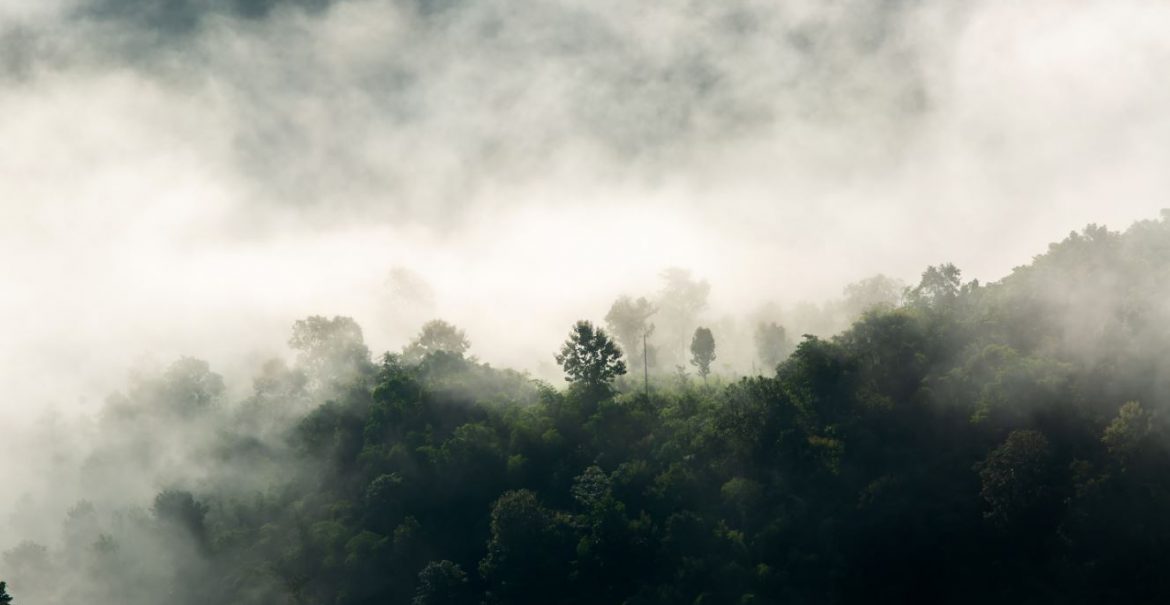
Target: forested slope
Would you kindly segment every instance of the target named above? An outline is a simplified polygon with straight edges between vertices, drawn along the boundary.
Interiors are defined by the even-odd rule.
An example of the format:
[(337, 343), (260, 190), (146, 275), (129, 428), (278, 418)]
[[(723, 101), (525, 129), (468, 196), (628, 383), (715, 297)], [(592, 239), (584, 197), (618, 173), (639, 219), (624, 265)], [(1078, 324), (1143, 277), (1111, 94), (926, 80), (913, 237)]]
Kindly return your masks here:
[(297, 365), (267, 365), (246, 402), (222, 403), (222, 381), (204, 364), (187, 359), (108, 402), (84, 475), (101, 479), (123, 473), (170, 477), (173, 486), (139, 508), (102, 508), (100, 498), (74, 506), (59, 544), (24, 543), (5, 554), (0, 572), (16, 602), (179, 603), (429, 604), (514, 603), (812, 603), (1165, 602), (1170, 596), (1170, 371), (1170, 221), (1142, 221), (1121, 234), (1090, 226), (993, 284), (963, 283), (952, 265), (931, 266), (899, 307), (874, 309), (833, 338), (808, 337), (769, 375), (730, 381), (616, 389), (606, 375), (581, 375), (564, 390), (466, 357), (466, 339), (371, 359), (356, 325), (343, 318), (305, 320), (294, 329)]

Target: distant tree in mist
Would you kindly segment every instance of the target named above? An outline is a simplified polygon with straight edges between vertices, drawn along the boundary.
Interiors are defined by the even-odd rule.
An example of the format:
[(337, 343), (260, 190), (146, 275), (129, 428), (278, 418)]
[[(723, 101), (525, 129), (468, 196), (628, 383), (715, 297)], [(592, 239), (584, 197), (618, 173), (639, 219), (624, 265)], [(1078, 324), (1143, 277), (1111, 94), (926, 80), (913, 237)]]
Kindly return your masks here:
[(320, 316), (312, 316), (295, 322), (289, 344), (298, 354), (298, 364), (305, 370), (313, 387), (318, 388), (337, 382), (349, 380), (364, 370), (369, 364), (370, 351), (365, 344), (361, 327), (351, 318), (337, 315), (331, 319)]
[(432, 309), (435, 304), (435, 294), (433, 289), (427, 281), (420, 275), (404, 267), (395, 267), (390, 273), (387, 281), (387, 285), (395, 303), (418, 307), (422, 309)]
[(697, 373), (701, 376), (705, 383), (710, 372), (710, 365), (716, 359), (715, 348), (715, 341), (709, 328), (702, 327), (697, 327), (692, 338), (690, 347), (691, 355), (690, 363), (697, 368)]
[(681, 360), (685, 358), (688, 338), (700, 312), (707, 308), (710, 285), (707, 281), (694, 279), (690, 271), (675, 267), (666, 269), (661, 275), (664, 283), (659, 293), (658, 307), (661, 311), (663, 321), (674, 342), (674, 348), (671, 358)]
[(441, 319), (436, 319), (427, 322), (412, 342), (403, 348), (403, 355), (406, 360), (412, 362), (420, 361), (432, 353), (442, 351), (462, 357), (469, 348), (470, 344), (464, 331)]
[(907, 292), (906, 297), (911, 304), (922, 307), (934, 308), (946, 306), (956, 300), (962, 287), (961, 280), (961, 270), (949, 262), (938, 266), (930, 266), (923, 272), (919, 284)]
[[(148, 397), (159, 400), (162, 404), (181, 414), (191, 414), (200, 412), (213, 406), (220, 400), (226, 389), (222, 376), (212, 371), (207, 361), (189, 357), (182, 357), (167, 367), (160, 379), (151, 381), (143, 387), (149, 393)], [(136, 392), (134, 398), (141, 398), (144, 392)]]
[(628, 296), (623, 296), (614, 301), (605, 318), (607, 327), (622, 348), (632, 369), (642, 368), (644, 359), (647, 366), (655, 366), (655, 347), (645, 341), (654, 333), (655, 325), (647, 320), (658, 310), (645, 298), (632, 299)]
[(787, 357), (790, 352), (791, 346), (783, 327), (773, 322), (760, 322), (756, 327), (754, 338), (757, 355), (762, 365), (770, 371), (774, 371), (777, 366)]
[(282, 359), (271, 359), (262, 365), (259, 372), (253, 379), (253, 389), (256, 400), (264, 402), (286, 401), (303, 397), (308, 383), (308, 378), (304, 372), (290, 368)]
[(848, 285), (844, 289), (844, 298), (843, 302), (844, 310), (850, 320), (854, 319), (868, 311), (877, 309), (886, 310), (900, 306), (907, 286), (902, 281), (879, 274)]
[(51, 563), (47, 547), (38, 543), (28, 540), (24, 540), (3, 554), (3, 564), (6, 572), (11, 574), (15, 577), (26, 581), (30, 579), (38, 580), (50, 577)]
[(574, 326), (568, 338), (555, 358), (564, 370), (568, 381), (590, 387), (596, 387), (609, 383), (617, 377), (626, 373), (626, 366), (619, 348), (603, 329), (596, 328), (590, 321), (578, 321)]
[(0, 605), (7, 605), (13, 602), (13, 598), (8, 594), (7, 590), (7, 586), (6, 582), (0, 581)]

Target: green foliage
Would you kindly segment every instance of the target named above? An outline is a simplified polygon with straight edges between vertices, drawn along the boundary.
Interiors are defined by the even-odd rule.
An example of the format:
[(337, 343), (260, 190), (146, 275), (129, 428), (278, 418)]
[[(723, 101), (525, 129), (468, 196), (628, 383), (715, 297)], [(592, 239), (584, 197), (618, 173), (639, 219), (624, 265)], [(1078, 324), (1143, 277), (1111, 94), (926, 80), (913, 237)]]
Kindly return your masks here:
[(952, 304), (958, 297), (961, 286), (961, 271), (954, 265), (950, 263), (928, 267), (922, 274), (920, 284), (908, 291), (906, 297), (912, 305), (928, 308), (943, 308)]
[(490, 587), (488, 593), (491, 601), (505, 603), (546, 603), (547, 595), (563, 595), (569, 573), (570, 537), (566, 520), (560, 515), (543, 507), (534, 493), (528, 490), (504, 492), (491, 508), (491, 537), (487, 545), (487, 554), (478, 567)]
[(447, 560), (429, 562), (419, 573), (418, 585), (411, 605), (474, 605), (477, 601), (473, 590), (466, 574), (459, 565)]
[[(238, 489), (241, 459), (235, 448), (225, 465), (204, 464), (198, 492), (169, 490), (156, 495), (152, 517), (81, 502), (66, 516), (63, 549), (24, 542), (4, 555), (5, 571), (29, 601), (65, 569), (86, 570), (85, 599), (132, 603), (157, 602), (161, 593), (176, 602), (381, 604), (566, 603), (668, 603), (1165, 602), (1170, 594), (1164, 571), (1170, 560), (1170, 450), (1166, 447), (1170, 334), (1170, 224), (1141, 223), (1123, 235), (1090, 226), (994, 285), (962, 284), (953, 265), (929, 268), (904, 305), (893, 300), (891, 281), (868, 283), (852, 292), (862, 316), (847, 330), (830, 338), (805, 337), (792, 351), (779, 324), (760, 324), (760, 358), (777, 371), (699, 390), (688, 383), (626, 393), (611, 384), (625, 369), (620, 351), (604, 332), (579, 321), (557, 358), (573, 384), (564, 391), (439, 347), (409, 361), (391, 353), (370, 365), (355, 325), (342, 318), (298, 322), (301, 367), (265, 366), (246, 405), (259, 408), (294, 399), (315, 404), (285, 431), (255, 436), (257, 454), (281, 469), (262, 494)], [(162, 401), (203, 410), (184, 419), (185, 431), (247, 433), (254, 424), (238, 423), (207, 365), (184, 359), (173, 372), (146, 379), (127, 397), (112, 399), (104, 424), (142, 452), (166, 451), (149, 440)], [(704, 289), (687, 275), (672, 275), (676, 310), (705, 299)], [(708, 366), (715, 353), (702, 329), (692, 337)], [(631, 302), (637, 320), (650, 307)], [(88, 464), (117, 454), (102, 449)]]
[(1040, 432), (1029, 430), (1012, 432), (1003, 444), (989, 453), (987, 457), (979, 466), (979, 474), (982, 484), (981, 495), (988, 507), (985, 516), (999, 524), (1004, 525), (1015, 522), (1040, 508), (1051, 496), (1052, 452), (1047, 438)]
[(6, 582), (0, 581), (0, 605), (7, 605), (13, 602), (13, 598), (8, 594), (7, 590), (7, 586)]
[(567, 381), (587, 387), (599, 387), (626, 373), (626, 366), (620, 350), (604, 331), (595, 327), (590, 321), (578, 321), (555, 358), (565, 371)]
[(1139, 453), (1147, 444), (1143, 443), (1151, 432), (1151, 417), (1138, 402), (1131, 401), (1122, 405), (1116, 418), (1106, 427), (1102, 440), (1108, 453), (1117, 460), (1123, 463)]

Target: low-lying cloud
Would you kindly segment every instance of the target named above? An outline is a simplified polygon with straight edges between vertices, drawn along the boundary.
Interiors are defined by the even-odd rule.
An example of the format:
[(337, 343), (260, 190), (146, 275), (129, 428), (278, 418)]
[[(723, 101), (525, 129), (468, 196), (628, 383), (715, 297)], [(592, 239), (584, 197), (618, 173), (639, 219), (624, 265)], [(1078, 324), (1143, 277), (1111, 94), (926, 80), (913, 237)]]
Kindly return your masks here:
[(880, 272), (912, 280), (925, 265), (950, 259), (975, 278), (996, 279), (1051, 241), (1091, 221), (1117, 226), (1156, 214), (1166, 190), (1170, 87), (1160, 75), (1169, 51), (1170, 9), (1140, 2), (1031, 3), (871, 2), (692, 2), (664, 5), (559, 0), (126, 2), (13, 2), (0, 11), (0, 329), (0, 416), (33, 419), (49, 408), (93, 410), (136, 364), (198, 355), (236, 384), (282, 347), (292, 320), (312, 313), (353, 315), (375, 350), (400, 347), (426, 318), (442, 316), (467, 329), (474, 353), (494, 363), (542, 372), (572, 319), (602, 317), (614, 296), (653, 294), (664, 266), (686, 266), (713, 284), (711, 317), (746, 312), (771, 299), (785, 304), (837, 295), (844, 284)]

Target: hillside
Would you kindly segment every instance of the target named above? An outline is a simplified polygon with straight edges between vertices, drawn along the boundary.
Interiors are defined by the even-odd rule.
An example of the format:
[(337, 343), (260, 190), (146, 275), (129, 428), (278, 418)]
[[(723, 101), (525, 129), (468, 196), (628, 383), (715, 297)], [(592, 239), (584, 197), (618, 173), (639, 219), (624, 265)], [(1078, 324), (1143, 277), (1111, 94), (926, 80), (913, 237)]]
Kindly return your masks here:
[[(301, 356), (293, 366), (273, 362), (255, 379), (252, 397), (225, 402), (223, 381), (205, 363), (187, 358), (109, 398), (74, 469), (61, 472), (81, 492), (58, 535), (22, 542), (4, 553), (0, 574), (18, 603), (387, 604), (555, 603), (606, 604), (1165, 602), (1170, 594), (1170, 354), (1170, 220), (1164, 217), (1116, 233), (1095, 225), (1073, 234), (995, 284), (964, 283), (953, 265), (930, 266), (898, 307), (874, 309), (832, 338), (806, 337), (772, 373), (732, 381), (656, 383), (647, 395), (636, 380), (623, 390), (585, 379), (561, 389), (449, 350), (371, 358), (358, 326), (345, 318), (299, 322), (292, 339)], [(128, 507), (118, 499), (155, 483), (167, 488)]]

